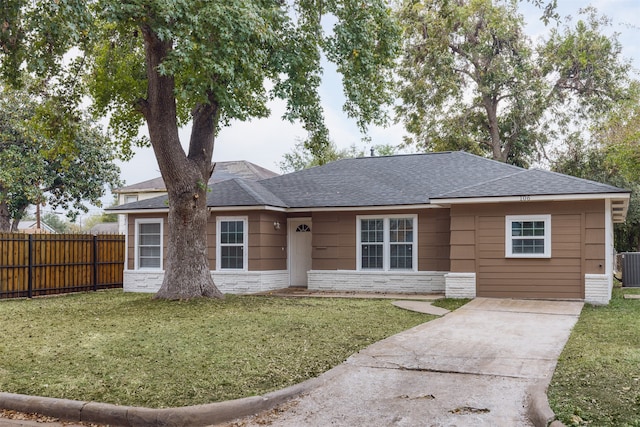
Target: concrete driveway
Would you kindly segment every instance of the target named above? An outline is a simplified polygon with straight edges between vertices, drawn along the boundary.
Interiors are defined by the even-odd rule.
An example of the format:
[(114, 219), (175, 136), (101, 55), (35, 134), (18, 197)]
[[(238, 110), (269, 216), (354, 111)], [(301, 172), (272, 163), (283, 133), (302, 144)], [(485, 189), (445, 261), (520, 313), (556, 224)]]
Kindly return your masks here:
[(511, 300), (478, 298), (463, 307), (441, 318), (418, 326), (372, 345), (320, 377), (320, 386), (274, 410), (222, 425), (245, 426), (317, 426), (531, 426), (531, 389), (536, 388), (544, 401), (544, 391), (552, 376), (558, 358), (582, 309), (582, 302)]

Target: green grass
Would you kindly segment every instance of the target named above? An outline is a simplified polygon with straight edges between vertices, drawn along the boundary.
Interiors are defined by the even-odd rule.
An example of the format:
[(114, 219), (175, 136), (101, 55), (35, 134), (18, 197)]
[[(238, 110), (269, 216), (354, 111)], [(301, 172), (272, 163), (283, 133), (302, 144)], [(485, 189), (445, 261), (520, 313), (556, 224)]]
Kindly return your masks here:
[(185, 302), (155, 301), (149, 295), (125, 294), (120, 291), (103, 292), (26, 300), (0, 301), (0, 391), (129, 405), (153, 407), (172, 407), (220, 401), (264, 393), (295, 384), (318, 375), (343, 361), (350, 355), (376, 341), (429, 320), (434, 317), (396, 308), (387, 300), (374, 300), (229, 296), (223, 301), (201, 299)]
[(457, 309), (471, 301), (471, 299), (459, 299), (447, 298), (443, 298), (433, 302), (432, 305), (443, 308), (453, 311)]
[[(559, 419), (567, 425), (612, 426), (640, 426), (640, 300), (622, 299), (623, 291), (619, 288), (614, 288), (613, 298), (609, 306), (597, 307), (585, 305), (579, 320), (560, 358), (548, 392), (550, 404)], [(637, 289), (630, 292), (625, 289), (624, 293), (638, 293)]]

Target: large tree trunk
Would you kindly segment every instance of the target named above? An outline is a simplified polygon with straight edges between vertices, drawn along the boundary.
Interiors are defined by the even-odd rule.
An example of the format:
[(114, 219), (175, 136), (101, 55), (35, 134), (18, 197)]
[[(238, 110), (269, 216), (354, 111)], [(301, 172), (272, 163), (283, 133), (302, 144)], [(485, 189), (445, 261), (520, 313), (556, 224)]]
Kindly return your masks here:
[(11, 232), (11, 217), (6, 201), (0, 201), (0, 232)]
[(507, 163), (506, 162), (509, 154), (509, 147), (507, 143), (503, 148), (500, 136), (498, 113), (497, 111), (498, 107), (498, 101), (494, 98), (488, 96), (484, 96), (483, 99), (484, 106), (487, 114), (488, 124), (488, 128), (490, 136), (490, 143), (492, 151), (492, 159)]
[(222, 293), (217, 289), (210, 274), (207, 252), (207, 230), (208, 212), (206, 204), (207, 184), (212, 170), (211, 161), (218, 111), (215, 104), (199, 106), (193, 111), (193, 126), (188, 157), (181, 146), (178, 134), (173, 78), (157, 73), (158, 66), (172, 49), (171, 41), (161, 41), (149, 27), (143, 27), (145, 44), (148, 85), (147, 99), (140, 102), (140, 109), (146, 119), (151, 143), (167, 189), (169, 206), (167, 251), (164, 265), (165, 271), (164, 280), (155, 298), (174, 299), (188, 299), (198, 297), (223, 297)]

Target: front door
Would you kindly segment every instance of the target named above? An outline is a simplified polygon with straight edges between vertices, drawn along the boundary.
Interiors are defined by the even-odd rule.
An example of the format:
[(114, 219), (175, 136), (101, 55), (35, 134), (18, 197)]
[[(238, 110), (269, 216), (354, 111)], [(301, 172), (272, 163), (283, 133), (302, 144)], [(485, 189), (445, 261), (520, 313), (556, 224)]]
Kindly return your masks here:
[(289, 220), (288, 224), (289, 228), (289, 258), (290, 286), (301, 287), (307, 287), (307, 272), (312, 268), (312, 239), (311, 218), (294, 218)]

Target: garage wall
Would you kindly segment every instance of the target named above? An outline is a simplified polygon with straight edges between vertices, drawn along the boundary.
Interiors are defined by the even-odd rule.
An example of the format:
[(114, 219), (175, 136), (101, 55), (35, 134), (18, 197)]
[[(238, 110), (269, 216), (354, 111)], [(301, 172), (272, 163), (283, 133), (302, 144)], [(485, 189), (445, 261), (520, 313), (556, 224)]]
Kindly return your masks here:
[[(486, 297), (543, 298), (572, 298), (583, 299), (585, 274), (605, 274), (605, 228), (604, 201), (531, 202), (496, 204), (456, 205), (451, 207), (451, 272), (476, 273), (476, 295)], [(551, 259), (505, 258), (505, 215), (551, 214)]]

